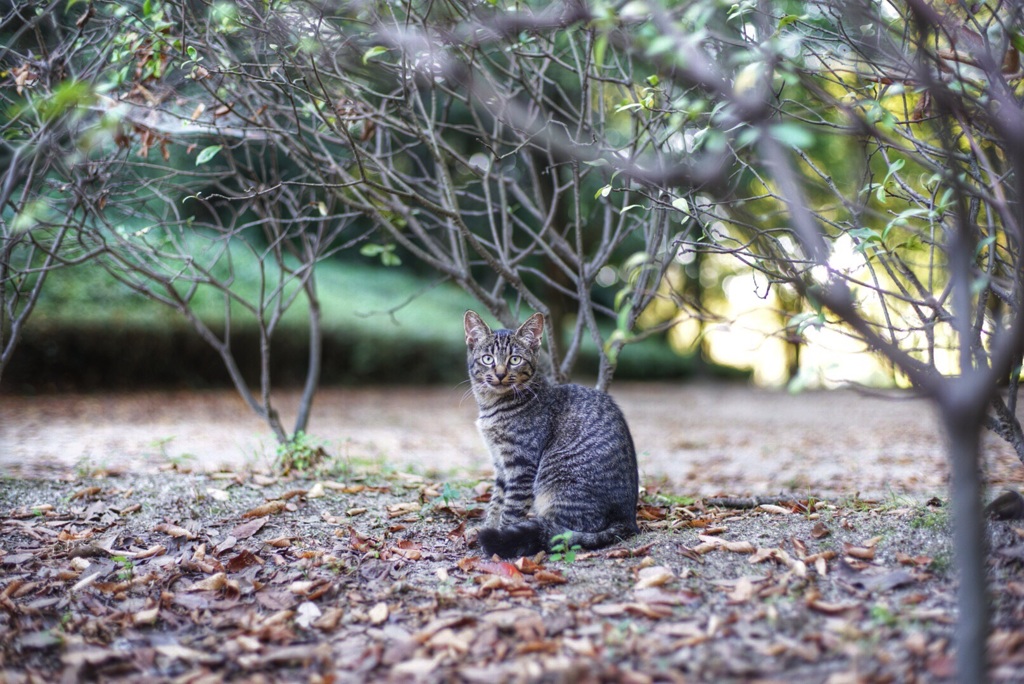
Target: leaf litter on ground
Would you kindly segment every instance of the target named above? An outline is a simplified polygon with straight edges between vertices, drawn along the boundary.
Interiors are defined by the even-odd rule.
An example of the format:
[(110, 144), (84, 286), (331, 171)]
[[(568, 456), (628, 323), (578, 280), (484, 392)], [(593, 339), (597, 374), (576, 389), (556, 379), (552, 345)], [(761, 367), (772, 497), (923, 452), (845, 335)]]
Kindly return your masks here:
[[(412, 474), (373, 474), (344, 481), (314, 481), (241, 474), (216, 478), (168, 472), (160, 476), (122, 476), (79, 482), (5, 480), (0, 497), (0, 679), (7, 682), (98, 680), (177, 682), (271, 679), (347, 682), (368, 681), (733, 681), (785, 679), (790, 682), (951, 681), (955, 583), (945, 508), (909, 501), (822, 501), (783, 497), (738, 509), (668, 496), (651, 486), (639, 510), (642, 534), (611, 548), (577, 553), (557, 562), (545, 554), (512, 560), (482, 557), (472, 532), (486, 506), (486, 488), (470, 482), (455, 488)], [(994, 620), (990, 647), (995, 681), (1019, 681), (1024, 675), (1024, 553), (1024, 529), (1018, 520), (991, 521)]]

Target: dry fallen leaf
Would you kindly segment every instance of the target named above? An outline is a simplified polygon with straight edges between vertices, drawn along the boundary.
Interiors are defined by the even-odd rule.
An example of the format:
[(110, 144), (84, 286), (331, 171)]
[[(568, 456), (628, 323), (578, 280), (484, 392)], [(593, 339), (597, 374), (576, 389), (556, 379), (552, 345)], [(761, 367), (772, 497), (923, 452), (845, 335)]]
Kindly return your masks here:
[(229, 532), (229, 536), (233, 537), (237, 540), (247, 539), (253, 535), (258, 531), (269, 521), (269, 517), (264, 516), (262, 517), (257, 517), (244, 523), (238, 525)]
[(209, 577), (195, 583), (185, 589), (187, 591), (218, 591), (227, 587), (229, 582), (225, 573), (217, 573)]
[(384, 623), (388, 618), (390, 614), (390, 610), (386, 602), (379, 602), (372, 607), (368, 613), (368, 617), (372, 625), (379, 625)]
[(221, 662), (222, 656), (212, 654), (182, 646), (178, 644), (163, 644), (155, 647), (155, 651), (168, 658), (180, 660), (186, 662), (203, 664), (204, 663), (211, 664)]
[(831, 533), (827, 526), (825, 526), (822, 522), (818, 521), (814, 525), (811, 530), (811, 536), (815, 539), (821, 539), (827, 536)]
[(154, 606), (153, 608), (136, 612), (132, 616), (132, 621), (135, 626), (146, 625), (152, 625), (156, 623), (159, 612), (159, 606)]
[(162, 532), (176, 538), (184, 538), (188, 540), (192, 540), (196, 539), (196, 534), (185, 528), (180, 526), (168, 523), (162, 523), (155, 526), (154, 529), (159, 532)]
[(646, 556), (654, 545), (653, 543), (632, 549), (626, 548), (614, 548), (604, 554), (608, 559), (631, 558)]
[(227, 490), (210, 487), (207, 487), (206, 492), (210, 497), (219, 502), (225, 502), (230, 499), (230, 495)]
[(411, 540), (400, 540), (395, 546), (391, 548), (391, 552), (407, 560), (418, 560), (422, 559), (422, 547)]
[(841, 615), (849, 612), (860, 611), (862, 607), (861, 603), (849, 602), (844, 603), (836, 602), (828, 602), (817, 599), (807, 600), (807, 606), (814, 611), (829, 615)]
[(562, 641), (563, 646), (575, 653), (586, 658), (593, 658), (599, 654), (593, 643), (587, 637), (576, 638), (564, 637)]
[(737, 542), (726, 541), (714, 536), (704, 535), (698, 535), (698, 539), (703, 542), (693, 549), (694, 553), (703, 554), (713, 550), (723, 550), (735, 553), (749, 554), (755, 552), (756, 548), (752, 543), (743, 541)]
[(312, 626), (323, 631), (328, 632), (334, 631), (338, 626), (344, 614), (344, 610), (339, 607), (330, 607), (323, 612), (322, 616), (313, 622)]
[(160, 544), (157, 544), (145, 550), (138, 552), (134, 555), (135, 560), (141, 560), (162, 555), (167, 551), (166, 547)]
[(875, 550), (874, 546), (855, 546), (848, 543), (844, 543), (844, 553), (849, 556), (856, 559), (868, 561), (873, 560), (875, 556)]
[(297, 607), (296, 612), (295, 623), (299, 626), (308, 629), (323, 615), (315, 603), (306, 600)]
[(638, 579), (633, 589), (642, 589), (662, 586), (674, 580), (676, 576), (674, 572), (669, 568), (665, 566), (644, 567), (638, 573)]
[(877, 592), (883, 592), (887, 591), (916, 582), (915, 577), (909, 572), (901, 568), (892, 571), (879, 574), (874, 574), (862, 573), (851, 580), (851, 584), (862, 587), (868, 591)]
[(921, 567), (926, 567), (933, 562), (933, 558), (925, 555), (911, 556), (901, 552), (896, 552), (895, 557), (900, 564)]
[(473, 566), (475, 570), (484, 573), (498, 576), (518, 581), (523, 581), (523, 576), (516, 566), (511, 563), (504, 561), (477, 561)]
[(275, 548), (287, 548), (291, 546), (292, 537), (288, 536), (282, 536), (262, 542), (267, 546)]
[(91, 486), (82, 489), (72, 494), (70, 498), (73, 500), (92, 497), (100, 493), (103, 490), (97, 486)]
[(402, 680), (421, 681), (436, 670), (441, 660), (446, 656), (443, 651), (431, 658), (414, 658), (398, 663), (392, 668), (392, 672), (395, 677)]
[(564, 584), (568, 582), (567, 578), (565, 576), (558, 572), (545, 569), (538, 569), (533, 574), (533, 579), (540, 585), (551, 585)]
[(389, 505), (386, 508), (388, 517), (391, 518), (399, 517), (420, 511), (422, 506), (419, 502), (408, 502), (404, 503), (401, 503)]
[(729, 603), (734, 604), (744, 603), (753, 598), (756, 592), (753, 580), (745, 576), (738, 579), (732, 591), (728, 595)]
[(279, 513), (285, 509), (287, 504), (282, 500), (272, 500), (254, 508), (242, 514), (242, 518), (257, 518)]

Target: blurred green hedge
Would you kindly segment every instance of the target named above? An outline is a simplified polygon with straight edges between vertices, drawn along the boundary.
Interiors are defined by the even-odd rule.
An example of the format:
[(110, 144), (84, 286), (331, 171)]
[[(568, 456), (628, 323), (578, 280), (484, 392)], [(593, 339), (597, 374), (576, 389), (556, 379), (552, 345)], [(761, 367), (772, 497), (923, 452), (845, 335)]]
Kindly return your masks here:
[[(203, 388), (229, 385), (230, 381), (219, 355), (175, 312), (141, 297), (94, 265), (53, 272), (3, 379), (2, 390), (25, 393), (54, 391), (172, 387)], [(433, 286), (405, 270), (350, 262), (329, 262), (318, 267), (318, 291), (322, 306), (324, 330), (322, 384), (457, 384), (465, 380), (465, 355), (462, 319), (464, 311), (476, 303), (451, 283)], [(664, 341), (653, 338), (624, 349), (616, 379), (664, 379), (689, 377), (694, 371), (694, 359), (675, 354)], [(289, 314), (273, 339), (272, 378), (278, 386), (299, 385), (305, 377), (308, 334), (302, 309)], [(239, 365), (250, 381), (257, 379), (259, 340), (255, 325), (241, 317), (233, 323), (232, 347)], [(216, 329), (223, 309), (215, 297), (198, 297), (197, 309), (202, 319)], [(579, 376), (595, 375), (598, 362), (595, 348), (585, 349), (576, 370)], [(241, 274), (239, 287), (256, 288), (255, 274)], [(386, 313), (412, 297), (412, 302), (390, 314)]]

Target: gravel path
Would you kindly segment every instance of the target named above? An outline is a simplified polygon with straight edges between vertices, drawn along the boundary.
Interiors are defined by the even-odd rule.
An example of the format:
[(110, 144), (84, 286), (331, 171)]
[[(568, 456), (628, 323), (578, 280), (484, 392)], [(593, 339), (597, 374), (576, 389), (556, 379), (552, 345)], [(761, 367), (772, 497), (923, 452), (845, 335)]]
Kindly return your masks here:
[[(879, 398), (848, 391), (812, 392), (794, 395), (733, 384), (616, 384), (612, 391), (631, 423), (644, 481), (666, 479), (694, 495), (774, 493), (785, 490), (819, 495), (838, 493), (876, 497), (902, 493), (920, 498), (944, 493), (946, 473), (941, 432), (927, 402), (909, 398)], [(0, 476), (58, 475), (88, 468), (150, 473), (173, 461), (198, 470), (267, 466), (274, 459), (274, 438), (232, 391), (206, 391), (28, 397), (0, 396)], [(475, 404), (462, 388), (327, 388), (318, 396), (309, 432), (356, 468), (376, 461), (425, 473), (471, 475), (488, 471), (488, 460), (474, 426)], [(985, 440), (990, 478), (1002, 484), (1024, 482), (1021, 465), (1007, 446), (989, 434)], [(292, 415), (297, 394), (282, 396), (282, 415)]]

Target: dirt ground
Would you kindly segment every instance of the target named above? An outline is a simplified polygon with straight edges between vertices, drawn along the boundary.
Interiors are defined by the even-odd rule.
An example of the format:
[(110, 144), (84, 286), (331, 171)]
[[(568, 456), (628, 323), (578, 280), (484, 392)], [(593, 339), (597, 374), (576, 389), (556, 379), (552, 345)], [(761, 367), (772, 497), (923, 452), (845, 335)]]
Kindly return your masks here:
[[(486, 482), (429, 479), (371, 466), (336, 477), (286, 478), (248, 473), (191, 474), (172, 471), (148, 475), (102, 473), (65, 480), (6, 479), (0, 487), (0, 682), (90, 682), (204, 684), (217, 682), (406, 683), (569, 683), (740, 682), (830, 684), (954, 682), (955, 576), (947, 507), (941, 502), (786, 499), (744, 510), (649, 485), (638, 513), (642, 533), (611, 548), (505, 561), (480, 557), (471, 532), (486, 504)], [(1024, 674), (1024, 531), (1017, 521), (993, 521), (990, 526), (992, 618), (989, 646), (993, 682), (1021, 682)]]
[[(933, 683), (958, 681), (955, 671), (956, 575), (940, 436), (924, 402), (866, 397), (851, 392), (787, 395), (732, 385), (624, 385), (614, 391), (632, 425), (644, 472), (638, 536), (602, 550), (558, 549), (521, 559), (481, 558), (473, 535), (488, 500), (487, 463), (473, 425), (473, 401), (449, 389), (332, 389), (321, 394), (311, 429), (333, 454), (316, 470), (283, 476), (268, 469), (275, 450), (264, 429), (232, 393), (155, 393), (115, 396), (5, 397), (0, 409), (0, 682), (289, 682), (334, 683), (675, 682), (785, 682), (789, 684)], [(994, 682), (1024, 682), (1024, 527), (1019, 519), (989, 522), (990, 674)], [(1019, 464), (1004, 446), (988, 439), (987, 471), (1007, 483), (1020, 482)], [(714, 497), (783, 492), (755, 503)]]
[[(849, 390), (795, 394), (752, 388), (742, 384), (615, 384), (612, 391), (630, 421), (644, 481), (666, 481), (693, 496), (790, 492), (820, 495), (839, 493), (877, 497), (896, 493), (924, 499), (945, 493), (946, 473), (942, 434), (927, 402), (902, 395), (871, 396)], [(0, 396), (0, 475), (50, 475), (95, 469), (151, 474), (172, 461), (202, 471), (269, 466), (276, 452), (273, 437), (232, 390), (55, 396)], [(428, 474), (476, 475), (489, 469), (488, 458), (474, 427), (475, 403), (463, 388), (326, 388), (317, 397), (309, 433), (332, 453), (355, 464), (385, 461), (398, 469)], [(1022, 470), (1013, 452), (993, 435), (985, 436), (989, 478), (997, 484), (1020, 484)], [(281, 395), (282, 416), (294, 415), (295, 393)]]

